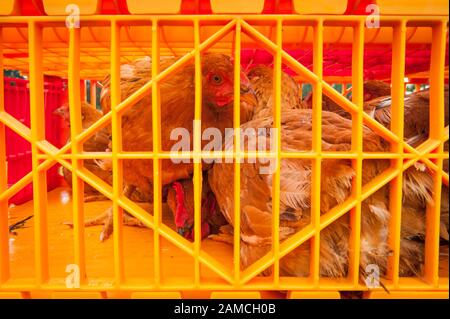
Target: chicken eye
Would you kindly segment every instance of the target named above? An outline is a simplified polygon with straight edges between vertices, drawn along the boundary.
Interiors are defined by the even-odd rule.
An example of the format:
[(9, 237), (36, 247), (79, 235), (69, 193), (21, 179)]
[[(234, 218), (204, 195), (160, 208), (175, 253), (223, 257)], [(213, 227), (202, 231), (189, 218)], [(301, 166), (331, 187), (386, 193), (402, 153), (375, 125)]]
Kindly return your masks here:
[(221, 84), (223, 80), (221, 76), (216, 74), (211, 77), (213, 84), (218, 85), (220, 85)]

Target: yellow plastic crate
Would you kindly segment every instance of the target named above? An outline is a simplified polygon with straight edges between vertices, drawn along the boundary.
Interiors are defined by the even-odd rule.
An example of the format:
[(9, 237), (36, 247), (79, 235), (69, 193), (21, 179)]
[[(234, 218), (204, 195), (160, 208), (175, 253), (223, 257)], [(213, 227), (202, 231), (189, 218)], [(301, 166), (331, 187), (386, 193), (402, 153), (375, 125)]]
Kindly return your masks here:
[[(212, 298), (238, 297), (243, 298), (265, 297), (270, 291), (284, 291), (277, 296), (293, 298), (339, 298), (339, 291), (367, 291), (366, 296), (371, 298), (424, 296), (437, 298), (448, 297), (448, 277), (439, 276), (439, 206), (429, 207), (428, 212), (425, 272), (423, 278), (401, 278), (394, 272), (382, 283), (394, 294), (385, 296), (381, 288), (371, 291), (359, 282), (357, 268), (350, 272), (348, 279), (319, 278), (316, 258), (312, 273), (308, 278), (258, 277), (259, 272), (279, 261), (275, 258), (269, 258), (244, 271), (239, 271), (239, 253), (224, 244), (206, 241), (190, 243), (179, 236), (171, 229), (165, 209), (157, 200), (154, 205), (155, 215), (151, 216), (138, 208), (130, 209), (129, 201), (119, 198), (120, 190), (102, 186), (101, 180), (79, 168), (80, 141), (111, 121), (117, 123), (117, 110), (105, 116), (95, 125), (80, 134), (80, 117), (73, 118), (74, 141), (59, 150), (45, 142), (42, 78), (44, 74), (66, 76), (69, 81), (69, 103), (74, 106), (79, 105), (80, 79), (100, 79), (106, 74), (118, 70), (122, 62), (132, 60), (138, 50), (155, 58), (174, 53), (189, 59), (217, 43), (217, 51), (239, 53), (241, 46), (249, 46), (251, 38), (276, 56), (275, 68), (280, 70), (282, 61), (298, 73), (301, 79), (330, 90), (325, 81), (352, 82), (354, 96), (361, 96), (363, 81), (364, 16), (319, 15), (213, 15), (184, 16), (132, 15), (114, 16), (88, 15), (80, 17), (81, 29), (72, 28), (63, 36), (59, 28), (64, 28), (65, 16), (54, 16), (22, 17), (0, 17), (0, 71), (5, 67), (22, 70), (30, 79), (31, 129), (8, 115), (0, 99), (0, 297), (31, 298), (45, 292), (47, 297), (68, 298), (105, 298), (118, 291), (132, 298), (177, 298), (189, 293), (204, 293)], [(372, 44), (394, 42), (392, 81), (397, 103), (402, 110), (404, 69), (404, 46), (407, 40), (419, 43), (432, 42), (432, 63), (429, 78), (434, 92), (443, 92), (445, 51), (448, 16), (397, 16), (380, 16), (381, 25), (387, 30), (373, 31)], [(45, 171), (55, 163), (71, 168), (79, 179), (97, 186), (108, 197), (114, 200), (115, 209), (123, 207), (153, 230), (131, 230), (122, 226), (116, 217), (114, 236), (106, 243), (98, 244), (98, 229), (83, 228), (81, 220), (107, 207), (109, 203), (85, 203), (75, 187), (72, 202), (62, 201), (67, 195), (66, 190), (57, 189), (47, 194)], [(412, 158), (403, 151), (416, 152), (402, 141), (396, 142), (398, 156), (392, 159), (393, 167), (391, 176), (372, 184), (367, 192), (373, 191), (390, 180), (396, 180), (405, 165), (420, 160), (429, 165), (438, 167), (435, 188), (448, 181), (448, 174), (442, 172), (442, 160), (446, 157), (442, 143), (448, 141), (448, 129), (436, 126), (431, 132), (429, 144)], [(31, 143), (33, 170), (17, 183), (7, 188), (5, 153), (5, 130), (6, 126)], [(320, 45), (326, 36), (337, 37), (340, 43), (351, 44), (354, 52), (352, 79), (322, 78), (322, 52)], [(8, 199), (31, 181), (34, 186), (34, 201), (11, 210), (19, 216), (34, 210), (33, 228), (25, 231), (14, 247), (27, 256), (19, 261), (9, 247), (8, 222)], [(314, 73), (308, 70), (282, 50), (279, 42), (270, 37), (269, 32), (279, 36), (284, 25), (314, 29), (304, 42), (314, 46)], [(80, 288), (66, 287), (66, 264), (79, 265)], [(442, 120), (442, 95), (437, 93), (431, 103), (431, 118)], [(398, 235), (401, 197), (393, 200), (392, 230)], [(152, 27), (151, 52), (142, 51), (148, 33), (138, 27)], [(321, 225), (317, 224), (311, 236), (306, 234), (296, 238), (296, 245), (318, 236)], [(324, 34), (324, 26), (339, 26), (344, 30), (341, 36)], [(74, 231), (59, 228), (62, 221), (69, 218), (71, 211), (75, 224)], [(380, 128), (381, 136), (387, 138), (403, 130), (403, 123), (396, 123), (392, 133)], [(114, 136), (112, 157), (116, 160), (127, 155), (118, 151), (120, 142)], [(406, 27), (428, 27), (432, 33), (417, 31), (408, 36)], [(130, 107), (141, 91), (121, 102), (121, 108)], [(192, 32), (193, 50), (182, 46), (182, 41)], [(296, 248), (276, 244), (278, 256)], [(394, 256), (398, 256), (399, 238), (393, 237), (391, 244)], [(187, 27), (182, 31), (174, 30), (160, 37), (167, 26)], [(196, 166), (193, 183), (201, 185), (200, 167)], [(351, 239), (356, 251), (359, 246), (359, 234), (354, 232)], [(298, 36), (289, 33), (282, 41), (295, 42)], [(390, 193), (398, 193), (402, 186), (394, 183)], [(5, 52), (25, 55), (17, 58), (7, 58)], [(362, 111), (355, 103), (347, 101), (347, 107)], [(354, 159), (360, 163), (365, 157), (360, 151)], [(113, 92), (113, 105), (118, 104), (118, 92)], [(220, 252), (213, 258), (204, 249)], [(217, 30), (200, 30), (204, 26), (216, 26)], [(2, 71), (0, 77), (0, 92), (4, 91)], [(158, 128), (160, 124), (153, 116), (153, 126)], [(356, 254), (351, 254), (351, 265), (357, 259)], [(169, 76), (177, 67), (173, 66), (167, 70)], [(120, 128), (112, 127), (115, 136)], [(153, 112), (157, 112), (157, 104), (153, 104)], [(275, 112), (281, 111), (278, 101)], [(153, 148), (159, 150), (158, 140)], [(83, 159), (96, 157), (87, 154)], [(398, 267), (398, 259), (391, 262)], [(282, 159), (279, 150), (276, 158)], [(199, 43), (201, 38), (209, 42)], [(118, 80), (113, 73), (112, 81)], [(197, 221), (200, 213), (196, 208)], [(145, 86), (151, 90), (152, 83)], [(148, 154), (133, 154), (144, 157)], [(95, 13), (93, 9), (86, 14)]]
[(15, 15), (19, 14), (19, 5), (18, 1), (14, 0), (4, 0), (1, 5), (0, 8), (0, 16), (3, 15)]
[(65, 11), (69, 8), (75, 6), (78, 8), (76, 14), (87, 15), (92, 15), (98, 13), (101, 5), (101, 0), (64, 0), (60, 1), (56, 0), (43, 0), (44, 9), (47, 15), (61, 15), (66, 16), (69, 12)]
[(176, 14), (180, 12), (181, 8), (181, 0), (173, 0), (163, 1), (155, 0), (147, 1), (131, 0), (127, 0), (128, 9), (130, 13), (135, 14)]
[(396, 15), (400, 12), (409, 15), (443, 15), (448, 14), (449, 10), (449, 5), (448, 1), (441, 0), (427, 1), (422, 1), (420, 0), (416, 1), (398, 0), (400, 1), (390, 0), (376, 0), (377, 4), (380, 8), (380, 13), (386, 15)]
[(322, 0), (316, 1), (312, 1), (294, 0), (293, 3), (294, 9), (296, 13), (301, 14), (344, 14), (347, 8), (347, 0), (331, 1)]
[(211, 8), (213, 13), (227, 14), (238, 13), (254, 13), (254, 14), (262, 12), (264, 7), (264, 0), (252, 0), (248, 1), (230, 0), (211, 0)]

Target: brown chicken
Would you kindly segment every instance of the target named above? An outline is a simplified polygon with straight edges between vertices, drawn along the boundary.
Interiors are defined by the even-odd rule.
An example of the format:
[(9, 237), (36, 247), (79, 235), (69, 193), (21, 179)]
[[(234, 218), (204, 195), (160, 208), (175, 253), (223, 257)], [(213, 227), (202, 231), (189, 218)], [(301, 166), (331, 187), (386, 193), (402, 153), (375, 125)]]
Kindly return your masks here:
[[(241, 163), (240, 231), (241, 243), (241, 267), (246, 268), (271, 250), (272, 240), (272, 183), (273, 173), (263, 174), (260, 169), (265, 166), (256, 159), (256, 163)], [(281, 163), (280, 192), (280, 242), (284, 241), (310, 223), (311, 189), (311, 161), (306, 159), (283, 159)], [(368, 264), (377, 264), (382, 275), (386, 273), (387, 259), (391, 252), (388, 246), (389, 204), (389, 186), (384, 186), (362, 202), (361, 231), (361, 259), (360, 264), (362, 276)], [(320, 276), (343, 277), (348, 273), (349, 233), (348, 215), (344, 215), (321, 231), (320, 252)], [(350, 160), (342, 159), (332, 159), (322, 161), (320, 208), (322, 215), (351, 195), (351, 183), (355, 173)], [(282, 129), (281, 133), (282, 149), (286, 151), (306, 151), (311, 149), (312, 135), (312, 110), (285, 110), (282, 114)], [(402, 216), (403, 220), (400, 259), (400, 276), (419, 274), (423, 263), (423, 244), (414, 240), (423, 234), (424, 224), (416, 225), (418, 218), (410, 218), (403, 209)], [(209, 182), (222, 212), (229, 223), (234, 226), (234, 209), (233, 190), (234, 164), (215, 163), (209, 174)], [(322, 151), (349, 151), (351, 148), (352, 122), (332, 112), (323, 112), (322, 133)], [(433, 184), (431, 176), (413, 167), (405, 171), (403, 189), (404, 201), (414, 207), (423, 206), (431, 202), (431, 188)], [(305, 243), (280, 260), (280, 274), (286, 276), (307, 276), (309, 272), (309, 244)], [(362, 181), (363, 186), (390, 166), (389, 160), (364, 161)], [(363, 127), (364, 152), (389, 151), (388, 145), (368, 128)], [(273, 118), (269, 116), (248, 122), (241, 128), (269, 128), (273, 126)], [(269, 143), (269, 137), (258, 135), (264, 145)], [(244, 141), (245, 149), (253, 141), (251, 136)], [(219, 240), (229, 240), (224, 232)], [(420, 216), (423, 220), (424, 212), (415, 211)], [(269, 269), (263, 273), (267, 275), (272, 271)]]
[[(391, 89), (389, 84), (385, 82), (376, 80), (370, 80), (364, 82), (364, 101), (369, 101), (382, 96), (386, 96), (391, 94)], [(346, 111), (333, 100), (324, 94), (322, 96), (322, 110), (336, 113), (348, 119), (351, 119), (351, 114)], [(313, 94), (310, 92), (303, 101), (308, 107), (308, 108), (312, 108), (312, 98)], [(367, 113), (372, 114), (373, 110), (373, 106), (368, 104), (364, 105), (364, 109)]]
[[(428, 139), (429, 135), (430, 115), (429, 104), (430, 106), (430, 93), (428, 88), (405, 96), (404, 101), (404, 140), (415, 148)], [(365, 103), (365, 109), (374, 109), (373, 117), (385, 127), (390, 129), (391, 121), (391, 105), (392, 101), (390, 96), (383, 96)], [(448, 242), (449, 236), (449, 204), (448, 202), (449, 190), (446, 185), (442, 185), (441, 206), (441, 237)], [(448, 85), (444, 85), (444, 125), (447, 126), (449, 125)], [(443, 170), (448, 173), (448, 160), (444, 160)], [(448, 153), (448, 143), (444, 143), (444, 150)]]
[[(83, 144), (83, 150), (87, 152), (104, 152), (108, 146), (109, 140), (109, 133), (105, 130), (101, 130)], [(81, 102), (81, 111), (82, 129), (85, 130), (101, 118), (103, 114), (93, 106), (85, 102)], [(84, 167), (86, 168), (106, 182), (112, 185), (112, 176), (111, 172), (105, 171), (98, 167), (94, 161), (95, 160), (84, 160)], [(91, 201), (107, 199), (102, 195), (94, 188), (88, 184), (85, 183), (84, 188), (86, 202)], [(64, 105), (55, 110), (54, 114), (63, 117), (69, 128), (70, 126), (70, 117), (68, 104), (64, 104)], [(69, 186), (72, 186), (72, 175), (71, 171), (63, 167), (63, 174), (65, 179)]]
[[(234, 67), (229, 56), (218, 54), (205, 54), (201, 56), (202, 64), (202, 130), (211, 127), (217, 128), (223, 133), (226, 128), (232, 127), (233, 121), (234, 79)], [(192, 61), (171, 74), (160, 83), (161, 127), (161, 146), (163, 151), (170, 151), (172, 147), (177, 141), (170, 138), (174, 129), (183, 128), (189, 133), (189, 141), (192, 146), (192, 131), (194, 115), (195, 89), (194, 73), (195, 69)], [(123, 150), (128, 152), (139, 151), (152, 151), (153, 147), (152, 126), (152, 95), (147, 94), (131, 108), (124, 112), (122, 119), (122, 140)], [(151, 196), (153, 192), (153, 166), (151, 160), (123, 160), (123, 167), (124, 182), (128, 185), (139, 188), (143, 193)], [(121, 96), (123, 100), (147, 83), (150, 79), (151, 62), (150, 58), (143, 58), (121, 68)], [(162, 160), (161, 177), (162, 185), (166, 185), (178, 180), (188, 178), (193, 171), (193, 163), (176, 163), (171, 160)], [(250, 84), (245, 74), (241, 73), (241, 121), (245, 122), (251, 117), (256, 101), (253, 93), (250, 89)], [(110, 107), (108, 79), (103, 87), (102, 102), (103, 108), (106, 112)], [(161, 72), (174, 63), (176, 59), (165, 59), (160, 61)], [(111, 225), (105, 225), (100, 238), (107, 238), (109, 234), (103, 233), (107, 229), (112, 229)], [(107, 221), (111, 223), (110, 212), (97, 222)], [(208, 142), (202, 140), (202, 147)], [(208, 165), (202, 167), (207, 170)]]
[[(274, 102), (273, 95), (274, 88), (273, 83), (273, 68), (263, 65), (259, 65), (250, 69), (247, 75), (257, 98), (258, 103), (254, 110), (252, 119), (271, 114)], [(172, 185), (168, 191), (168, 202), (174, 215), (182, 206), (186, 213), (186, 217), (177, 227), (180, 233), (192, 233), (193, 224), (194, 208), (193, 185), (191, 180), (186, 179), (178, 182), (184, 190), (183, 199), (183, 203), (177, 203), (176, 200), (179, 196), (175, 195), (181, 193), (180, 186)], [(306, 108), (299, 99), (300, 93), (300, 86), (291, 76), (282, 71), (282, 82), (281, 86), (282, 99), (281, 104), (284, 109), (289, 109)], [(215, 233), (216, 228), (224, 224), (222, 219), (217, 220), (213, 217), (217, 214), (202, 206), (202, 218), (203, 222), (202, 231), (203, 235)], [(202, 186), (208, 190), (202, 194), (202, 202), (205, 202), (210, 191), (207, 182)], [(205, 231), (211, 229), (211, 232)]]
[[(131, 94), (126, 92), (133, 86), (129, 84), (140, 79), (148, 79), (151, 74), (151, 57), (142, 57), (144, 58), (137, 59), (131, 64), (124, 64), (120, 66), (121, 88), (122, 93), (123, 91), (123, 97), (126, 97)], [(100, 103), (102, 110), (104, 114), (108, 113), (111, 109), (111, 101), (110, 82), (111, 80), (110, 75), (107, 75), (101, 84), (102, 88), (100, 98)], [(166, 58), (167, 61), (173, 61), (170, 64), (175, 60), (172, 58)]]
[[(87, 152), (104, 152), (110, 149), (110, 131), (106, 128), (101, 130), (83, 144), (83, 150)], [(104, 160), (85, 160), (83, 166), (106, 182), (110, 185), (112, 185), (112, 172), (110, 167), (104, 167), (98, 163), (109, 162)], [(82, 129), (85, 130), (95, 123), (99, 119), (103, 116), (102, 112), (98, 110), (93, 106), (85, 102), (81, 102), (81, 109)], [(103, 200), (107, 200), (107, 198), (101, 194), (93, 187), (85, 183), (85, 194), (89, 195), (85, 197), (85, 202)], [(54, 114), (63, 117), (68, 127), (70, 127), (70, 117), (68, 104), (65, 104), (54, 111)], [(128, 195), (132, 200), (142, 202), (150, 200), (138, 190), (128, 189), (126, 191)], [(63, 167), (63, 174), (66, 181), (72, 187), (72, 175), (71, 171)]]
[[(430, 100), (429, 89), (425, 89), (405, 96), (404, 101), (404, 138), (406, 142), (412, 146), (417, 146), (427, 139), (429, 134), (429, 127), (430, 121), (429, 110)], [(364, 108), (374, 110), (374, 115), (373, 117), (387, 128), (390, 128), (391, 118), (391, 96), (383, 96), (366, 102)], [(444, 120), (446, 127), (449, 122), (448, 99), (448, 85), (445, 85), (444, 90)]]
[[(248, 72), (248, 76), (254, 91), (258, 99), (258, 105), (254, 112), (253, 118), (258, 118), (268, 114), (268, 112), (273, 112), (274, 103), (274, 95), (273, 68), (263, 65), (259, 65), (254, 67)], [(282, 71), (281, 82), (281, 102), (282, 110), (287, 109), (303, 109), (308, 108), (307, 105), (302, 102), (300, 98), (300, 85), (288, 74)]]

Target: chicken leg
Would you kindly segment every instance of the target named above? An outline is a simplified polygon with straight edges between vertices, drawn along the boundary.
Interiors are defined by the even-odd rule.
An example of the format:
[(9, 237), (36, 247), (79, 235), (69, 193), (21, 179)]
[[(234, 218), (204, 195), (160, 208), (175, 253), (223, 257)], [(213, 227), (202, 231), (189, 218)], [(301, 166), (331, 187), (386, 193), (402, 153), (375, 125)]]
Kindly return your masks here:
[[(91, 219), (86, 220), (84, 224), (85, 227), (103, 225), (103, 228), (100, 234), (100, 241), (104, 241), (109, 238), (113, 231), (113, 207), (110, 207), (98, 216)], [(140, 220), (132, 216), (126, 212), (124, 212), (123, 217), (123, 225), (129, 226), (140, 227), (146, 227)], [(125, 186), (123, 194), (129, 198), (133, 193), (136, 187), (128, 185)], [(73, 222), (64, 222), (64, 224), (73, 227)]]

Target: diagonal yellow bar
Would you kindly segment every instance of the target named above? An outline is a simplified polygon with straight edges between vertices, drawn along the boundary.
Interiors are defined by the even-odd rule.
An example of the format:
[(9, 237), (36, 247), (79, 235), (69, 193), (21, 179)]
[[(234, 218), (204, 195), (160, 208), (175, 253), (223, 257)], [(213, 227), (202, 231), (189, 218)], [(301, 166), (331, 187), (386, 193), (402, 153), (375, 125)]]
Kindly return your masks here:
[[(195, 53), (195, 50), (194, 50), (184, 55), (169, 67), (154, 77), (144, 85), (117, 105), (117, 112), (121, 113), (132, 106), (146, 95), (149, 94), (149, 91), (153, 84), (153, 82), (157, 82), (162, 80), (167, 76), (190, 61), (193, 57)], [(95, 133), (109, 124), (113, 113), (110, 111), (77, 136), (75, 140), (79, 142), (83, 142), (90, 138)], [(207, 49), (227, 34), (228, 34), (235, 24), (235, 20), (231, 21), (217, 32), (199, 45), (199, 49), (201, 52)], [(61, 153), (65, 153), (71, 146), (70, 142), (61, 149)]]
[[(329, 97), (345, 110), (351, 113), (358, 112), (358, 107), (343, 96), (323, 80), (319, 80), (322, 81), (323, 93)], [(310, 82), (315, 84), (319, 79), (316, 74), (310, 71), (286, 52), (283, 49), (282, 56), (285, 63), (296, 72), (305, 77)], [(387, 129), (365, 112), (363, 114), (363, 123), (384, 138), (392, 142), (398, 142), (400, 141), (397, 136)], [(261, 41), (266, 47), (266, 49), (270, 49), (272, 52), (276, 51), (277, 46), (270, 40), (253, 27), (246, 22), (242, 20), (243, 31), (249, 36), (257, 41)]]
[(31, 130), (25, 125), (3, 110), (0, 110), (0, 122), (1, 122), (7, 126), (13, 131), (20, 136), (29, 142), (31, 142)]
[[(284, 241), (280, 245), (280, 258), (285, 256), (300, 245), (314, 236), (316, 232), (315, 228), (310, 224)], [(334, 207), (326, 213), (320, 216), (320, 223), (319, 230), (322, 230), (355, 207), (357, 200), (350, 197), (342, 203)], [(362, 188), (361, 201), (365, 199), (384, 186), (397, 176), (398, 172), (394, 169), (390, 168), (366, 184)], [(270, 252), (262, 258), (246, 269), (243, 273), (241, 283), (244, 284), (248, 281), (271, 265), (274, 262), (273, 257)]]

